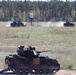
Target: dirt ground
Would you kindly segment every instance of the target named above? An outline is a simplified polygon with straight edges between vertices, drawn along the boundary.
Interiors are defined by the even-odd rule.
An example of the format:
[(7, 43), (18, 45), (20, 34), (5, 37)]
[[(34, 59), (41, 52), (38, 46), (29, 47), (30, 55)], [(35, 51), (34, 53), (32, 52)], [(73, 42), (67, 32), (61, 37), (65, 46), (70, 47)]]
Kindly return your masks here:
[(54, 75), (76, 75), (76, 70), (61, 70), (59, 71)]

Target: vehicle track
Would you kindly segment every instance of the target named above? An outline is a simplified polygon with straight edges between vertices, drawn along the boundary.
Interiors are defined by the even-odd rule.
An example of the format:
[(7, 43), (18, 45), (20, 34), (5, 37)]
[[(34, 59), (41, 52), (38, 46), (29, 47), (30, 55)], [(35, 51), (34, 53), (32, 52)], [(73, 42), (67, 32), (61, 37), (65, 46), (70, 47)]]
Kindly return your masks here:
[[(61, 70), (59, 71), (54, 75), (76, 75), (76, 70)], [(1, 73), (0, 75), (37, 75), (35, 74), (19, 74), (7, 73)], [(45, 75), (43, 74), (41, 74), (41, 75)], [(49, 75), (51, 75), (50, 73)], [(40, 75), (40, 74), (39, 74), (39, 75)]]

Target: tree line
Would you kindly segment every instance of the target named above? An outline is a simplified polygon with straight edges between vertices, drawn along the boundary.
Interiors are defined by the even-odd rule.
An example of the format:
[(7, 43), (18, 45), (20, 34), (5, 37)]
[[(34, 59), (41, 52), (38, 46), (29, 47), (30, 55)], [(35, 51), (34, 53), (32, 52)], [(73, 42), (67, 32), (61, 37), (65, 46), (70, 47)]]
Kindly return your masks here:
[(51, 0), (44, 2), (46, 1), (32, 1), (34, 2), (30, 1), (25, 1), (27, 0), (23, 1), (19, 0), (15, 1), (11, 0), (13, 1), (8, 0), (8, 1), (3, 0), (1, 1), (0, 2), (0, 21), (7, 21), (11, 19), (16, 19), (14, 18), (19, 19), (21, 19), (23, 21), (29, 21), (29, 13), (31, 13), (31, 11), (34, 15), (34, 20), (32, 21), (50, 21), (51, 20), (56, 21), (63, 20), (76, 21), (76, 1), (73, 1), (71, 2), (67, 0), (65, 2), (61, 0)]

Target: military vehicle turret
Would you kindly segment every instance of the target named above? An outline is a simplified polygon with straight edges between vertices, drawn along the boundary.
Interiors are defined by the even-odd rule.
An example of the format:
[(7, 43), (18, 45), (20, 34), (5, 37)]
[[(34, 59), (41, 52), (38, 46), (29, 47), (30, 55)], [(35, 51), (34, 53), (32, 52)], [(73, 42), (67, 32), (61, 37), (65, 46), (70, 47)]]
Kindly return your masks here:
[(17, 49), (17, 54), (11, 55), (5, 57), (5, 63), (7, 66), (7, 68), (1, 71), (0, 72), (0, 73), (4, 73), (6, 71), (11, 70), (13, 73), (18, 74), (26, 74), (30, 73), (30, 74), (34, 73), (35, 75), (40, 74), (38, 75), (42, 74), (46, 74), (44, 75), (51, 74), (52, 74), (60, 70), (60, 65), (56, 59), (52, 59), (48, 57), (40, 56), (40, 53), (45, 52), (49, 52), (47, 51), (36, 51), (35, 47), (28, 46), (28, 47), (23, 46), (19, 46)]

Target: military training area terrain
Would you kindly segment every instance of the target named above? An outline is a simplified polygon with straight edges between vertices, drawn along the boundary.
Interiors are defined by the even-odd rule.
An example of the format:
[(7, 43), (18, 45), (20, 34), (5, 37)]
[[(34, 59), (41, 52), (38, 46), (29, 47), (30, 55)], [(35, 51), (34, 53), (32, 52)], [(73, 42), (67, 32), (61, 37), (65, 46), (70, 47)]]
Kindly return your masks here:
[(76, 75), (76, 0), (0, 0), (0, 75)]
[[(52, 27), (48, 27), (44, 26), (40, 23), (39, 22), (35, 23), (37, 22), (33, 22), (33, 26), (30, 25), (30, 23), (25, 23), (26, 26), (24, 27), (6, 27), (7, 22), (0, 22), (0, 68), (1, 70), (6, 68), (7, 66), (5, 64), (5, 57), (11, 54), (14, 55), (12, 54), (17, 54), (17, 47), (21, 45), (28, 46), (32, 46), (36, 48), (36, 50), (40, 52), (41, 51), (46, 51), (51, 50), (50, 52), (46, 52), (39, 54), (44, 57), (44, 56), (48, 57), (47, 56), (51, 59), (56, 59), (60, 65), (60, 70), (55, 74), (58, 75), (76, 75), (76, 24), (74, 21), (75, 26), (73, 27), (58, 27), (56, 26)], [(58, 24), (60, 23), (51, 23), (54, 25)], [(43, 23), (47, 25), (49, 23)]]

